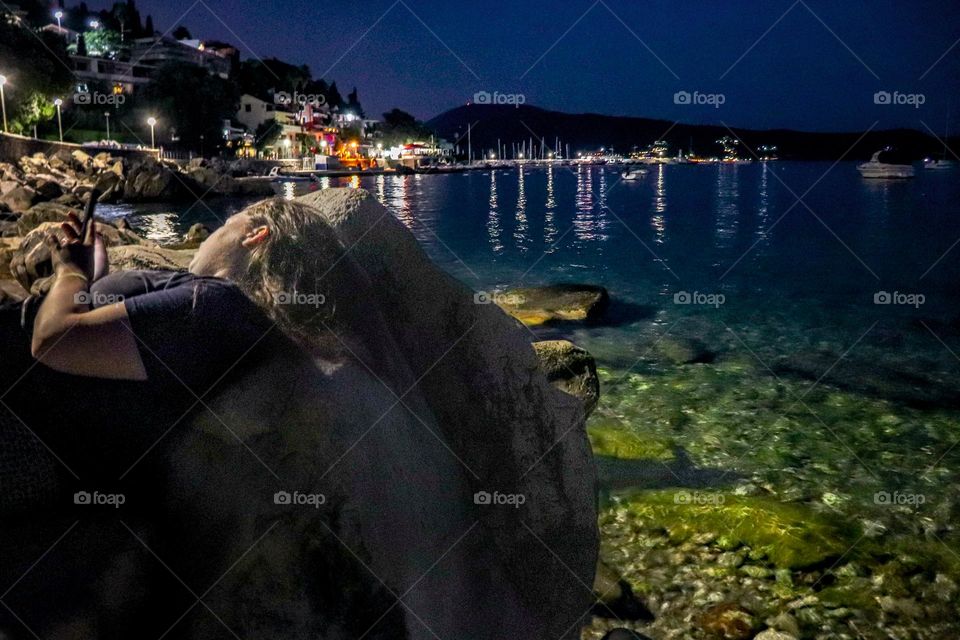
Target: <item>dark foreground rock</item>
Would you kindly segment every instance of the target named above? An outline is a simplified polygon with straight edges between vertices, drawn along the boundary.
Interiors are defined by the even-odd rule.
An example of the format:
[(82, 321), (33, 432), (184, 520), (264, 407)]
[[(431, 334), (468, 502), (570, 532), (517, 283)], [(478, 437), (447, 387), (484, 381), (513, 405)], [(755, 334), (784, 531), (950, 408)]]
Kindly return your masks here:
[[(76, 637), (163, 634), (184, 610), (173, 636), (198, 639), (222, 636), (225, 625), (243, 638), (577, 638), (582, 615), (595, 599), (590, 591), (598, 549), (594, 470), (580, 401), (553, 388), (540, 371), (527, 334), (494, 305), (475, 305), (472, 292), (431, 264), (410, 232), (364, 191), (327, 190), (307, 200), (352, 251), (337, 258), (329, 274), (329, 349), (309, 354), (293, 349), (256, 351), (203, 396), (202, 404), (173, 423), (149, 427), (152, 416), (131, 422), (123, 443), (99, 433), (96, 427), (138, 389), (138, 384), (63, 377), (33, 363), (16, 309), (0, 314), (4, 403), (17, 414), (0, 425), (30, 425), (13, 435), (40, 439), (47, 446), (32, 450), (57, 469), (63, 502), (98, 479), (131, 481), (131, 511), (87, 509), (62, 514), (23, 505), (5, 514), (0, 532), (0, 582), (11, 585), (61, 537), (48, 559), (56, 571), (34, 571), (3, 599), (44, 638), (71, 629)], [(322, 504), (302, 505), (276, 497), (285, 494), (324, 495)], [(107, 456), (120, 444), (141, 443), (129, 455)], [(17, 620), (0, 609), (0, 628), (20, 628)], [(182, 584), (205, 593), (201, 608)], [(137, 245), (118, 249), (140, 255), (153, 249)]]
[(585, 350), (566, 340), (550, 340), (533, 343), (542, 370), (552, 384), (557, 388), (580, 399), (584, 404), (584, 409), (587, 416), (595, 409), (600, 397), (600, 385), (594, 358)]
[(553, 322), (574, 321), (596, 321), (601, 319), (609, 304), (609, 293), (602, 287), (584, 284), (558, 284), (546, 286), (512, 289), (497, 295), (495, 301), (502, 309), (528, 326), (535, 326)]

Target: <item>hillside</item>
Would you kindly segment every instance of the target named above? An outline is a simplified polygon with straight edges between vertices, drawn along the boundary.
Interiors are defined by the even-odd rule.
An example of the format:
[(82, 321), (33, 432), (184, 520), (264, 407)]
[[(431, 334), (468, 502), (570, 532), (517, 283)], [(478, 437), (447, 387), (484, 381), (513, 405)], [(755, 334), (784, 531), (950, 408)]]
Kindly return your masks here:
[[(628, 153), (633, 147), (643, 148), (658, 139), (667, 140), (673, 154), (681, 148), (686, 152), (692, 150), (699, 155), (716, 155), (722, 151), (715, 141), (731, 132), (722, 126), (675, 124), (669, 121), (635, 117), (619, 117), (588, 113), (572, 114), (541, 109), (533, 106), (485, 105), (472, 104), (454, 108), (430, 120), (427, 125), (448, 140), (462, 139), (460, 145), (465, 146), (467, 124), (472, 124), (471, 138), (475, 155), (496, 148), (498, 137), (504, 145), (539, 138), (545, 139), (547, 148), (552, 148), (557, 137), (574, 152), (613, 147), (618, 152)], [(917, 159), (942, 152), (942, 146), (934, 137), (920, 131), (905, 129), (873, 130), (857, 142), (863, 132), (821, 133), (786, 130), (757, 130), (734, 128), (734, 133), (753, 149), (763, 145), (776, 145), (781, 159), (835, 160), (847, 153), (846, 159), (867, 159), (874, 151), (889, 145), (908, 156)]]

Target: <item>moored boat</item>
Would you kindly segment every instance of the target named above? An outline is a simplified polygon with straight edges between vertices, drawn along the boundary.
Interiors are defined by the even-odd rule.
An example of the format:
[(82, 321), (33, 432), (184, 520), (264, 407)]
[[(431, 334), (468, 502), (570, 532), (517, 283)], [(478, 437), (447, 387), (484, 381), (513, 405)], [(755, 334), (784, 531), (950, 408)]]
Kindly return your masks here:
[(897, 179), (910, 178), (914, 177), (914, 167), (910, 164), (904, 162), (888, 161), (881, 160), (881, 154), (891, 150), (887, 148), (874, 153), (870, 161), (859, 164), (857, 168), (863, 177), (872, 179), (881, 178)]

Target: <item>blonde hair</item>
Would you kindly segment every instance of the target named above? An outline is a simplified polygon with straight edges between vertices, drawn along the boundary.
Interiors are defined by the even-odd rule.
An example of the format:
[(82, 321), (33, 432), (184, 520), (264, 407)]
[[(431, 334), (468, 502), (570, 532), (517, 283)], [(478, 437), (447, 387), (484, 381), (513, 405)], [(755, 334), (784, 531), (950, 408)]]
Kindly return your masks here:
[(291, 338), (315, 354), (320, 351), (330, 354), (332, 342), (324, 339), (326, 324), (334, 317), (338, 287), (332, 276), (333, 269), (345, 261), (345, 250), (332, 229), (319, 211), (306, 205), (280, 199), (271, 199), (254, 204), (241, 212), (248, 216), (253, 227), (265, 226), (270, 230), (267, 239), (252, 252), (249, 268), (238, 284), (251, 299)]

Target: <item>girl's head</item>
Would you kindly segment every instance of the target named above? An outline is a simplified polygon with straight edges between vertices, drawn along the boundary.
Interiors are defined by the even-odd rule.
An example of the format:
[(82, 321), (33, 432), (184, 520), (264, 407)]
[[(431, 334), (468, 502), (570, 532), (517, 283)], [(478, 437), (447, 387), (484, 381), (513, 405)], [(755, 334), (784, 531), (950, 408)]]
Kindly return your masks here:
[(297, 203), (273, 198), (255, 204), (231, 217), (201, 245), (189, 268), (193, 274), (227, 278), (235, 282), (291, 337), (304, 344), (316, 345), (318, 330), (333, 314), (333, 269), (339, 265), (345, 254), (344, 248), (321, 214), (316, 209)]

